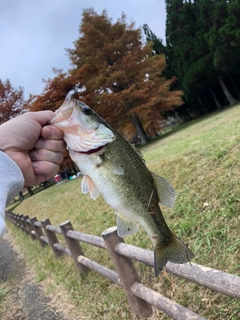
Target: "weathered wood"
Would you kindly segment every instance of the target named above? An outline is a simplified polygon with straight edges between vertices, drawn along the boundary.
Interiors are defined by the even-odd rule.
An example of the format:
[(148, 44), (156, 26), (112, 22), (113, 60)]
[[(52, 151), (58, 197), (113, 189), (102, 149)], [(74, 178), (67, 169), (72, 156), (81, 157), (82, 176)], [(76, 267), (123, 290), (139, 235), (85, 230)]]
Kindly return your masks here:
[[(175, 264), (168, 262), (166, 266), (166, 270), (167, 272), (179, 277), (193, 282), (228, 296), (236, 299), (240, 299), (240, 277), (236, 275), (231, 274), (192, 263), (179, 264)], [(140, 248), (124, 243), (120, 243), (115, 246), (115, 251), (120, 254), (128, 257), (132, 259), (146, 264), (154, 267), (154, 255), (152, 251)]]
[(54, 245), (55, 249), (56, 249), (71, 257), (72, 257), (70, 250), (59, 243), (55, 243)]
[(20, 222), (22, 231), (26, 233), (26, 227), (25, 223), (24, 216), (23, 214), (20, 214), (19, 217)]
[(14, 214), (14, 219), (15, 225), (19, 227), (18, 219), (18, 215), (16, 214)]
[(215, 291), (219, 292), (223, 294), (236, 299), (240, 299), (240, 278), (239, 276), (223, 272), (218, 270), (203, 266), (192, 263), (191, 266), (189, 263), (181, 265), (174, 264), (169, 262), (166, 266), (166, 271), (179, 277), (186, 279)]
[(114, 267), (116, 270), (120, 279), (123, 288), (127, 297), (132, 310), (138, 318), (149, 318), (152, 314), (152, 307), (148, 303), (134, 295), (131, 290), (131, 286), (136, 282), (139, 282), (139, 278), (133, 264), (131, 260), (126, 257), (119, 255), (114, 249), (119, 242), (123, 242), (122, 238), (118, 237), (116, 227), (112, 227), (104, 231), (102, 234), (105, 244), (113, 263)]
[(60, 234), (62, 234), (61, 228), (56, 226), (51, 225), (47, 225), (46, 229), (47, 227), (47, 230)]
[(27, 221), (28, 219), (29, 221), (29, 216), (28, 215), (24, 215), (23, 217), (25, 225), (25, 230), (26, 234), (27, 234), (31, 233), (29, 231), (29, 225)]
[[(41, 236), (43, 236), (43, 234), (42, 229), (37, 225), (39, 225), (36, 217), (31, 218), (30, 220), (32, 227), (32, 231), (34, 231), (37, 239), (38, 239), (41, 246), (44, 247), (46, 246), (46, 243), (45, 242), (41, 240)], [(32, 232), (31, 233), (32, 235)]]
[(20, 225), (20, 226), (23, 232), (24, 231), (25, 233), (25, 225), (23, 217), (23, 214), (19, 214), (18, 217)]
[(35, 221), (34, 224), (36, 227), (41, 228), (42, 228), (42, 226), (41, 222), (37, 221)]
[(100, 237), (83, 233), (77, 231), (69, 230), (67, 233), (68, 237), (72, 238), (73, 239), (93, 245), (103, 249), (106, 249), (105, 243), (103, 239)]
[(40, 236), (41, 241), (47, 244), (49, 244), (49, 241), (47, 237), (45, 236)]
[(11, 222), (11, 212), (9, 211), (5, 211), (5, 218)]
[(132, 289), (133, 294), (146, 301), (150, 304), (152, 305), (163, 312), (170, 317), (176, 320), (207, 320), (194, 312), (180, 305), (175, 302), (156, 292), (151, 289), (150, 289), (139, 283), (134, 283), (132, 286), (131, 291)]
[(27, 234), (28, 233), (27, 230), (27, 226), (25, 222), (25, 219), (23, 214), (22, 214), (20, 215), (19, 216), (19, 217), (21, 225), (22, 231), (23, 231)]
[(94, 261), (89, 259), (84, 256), (79, 256), (78, 258), (78, 262), (90, 269), (91, 269), (100, 274), (111, 281), (121, 286), (120, 280), (119, 280), (117, 272), (114, 271), (97, 263)]
[(83, 255), (83, 251), (78, 241), (74, 239), (68, 237), (67, 234), (68, 230), (74, 230), (70, 221), (66, 221), (60, 225), (60, 227), (70, 251), (76, 267), (79, 272), (83, 274), (87, 272), (88, 270), (85, 266), (81, 265), (77, 260), (78, 256)]
[[(72, 226), (70, 222), (65, 222), (59, 228), (46, 223), (45, 228), (49, 233), (53, 234), (53, 232), (63, 234), (68, 245), (69, 249), (56, 242), (52, 244), (55, 250), (72, 257), (77, 267), (88, 268), (97, 272), (117, 284), (123, 287), (129, 300), (130, 305), (137, 316), (146, 318), (150, 316), (152, 311), (149, 303), (165, 313), (174, 319), (205, 319), (190, 310), (176, 303), (156, 292), (140, 284), (131, 259), (153, 266), (154, 260), (152, 251), (139, 248), (124, 243), (122, 239), (117, 236), (116, 228), (110, 228), (103, 233), (104, 240), (99, 237), (86, 234), (72, 230)], [(167, 263), (166, 267), (166, 271), (172, 274), (236, 299), (240, 299), (240, 277), (217, 270), (192, 263), (191, 266), (189, 263), (180, 265), (178, 264)], [(6, 212), (6, 218), (14, 224), (23, 230), (28, 230), (33, 239), (37, 238), (42, 246), (50, 243), (49, 239), (43, 235), (41, 227), (44, 227), (44, 222), (40, 223), (36, 218), (29, 219), (29, 217), (16, 214), (10, 212)], [(78, 244), (81, 249), (78, 240), (108, 250), (118, 273), (99, 264), (83, 256), (81, 251), (78, 250)], [(142, 310), (145, 314), (143, 316)]]
[(56, 232), (51, 231), (50, 232), (48, 227), (51, 226), (51, 223), (49, 219), (48, 218), (42, 221), (41, 222), (43, 228), (47, 237), (49, 243), (52, 249), (54, 254), (57, 258), (63, 254), (62, 251), (57, 250), (54, 246), (55, 243), (59, 243), (58, 239), (55, 233)]
[(32, 239), (32, 240), (36, 240), (37, 239), (35, 231), (33, 227), (33, 223), (32, 225), (31, 220), (29, 217), (26, 219), (26, 223), (27, 225), (28, 231)]
[(10, 221), (13, 223), (14, 223), (13, 214), (12, 212), (7, 212), (5, 213), (9, 220)]
[(153, 251), (148, 250), (136, 247), (136, 246), (131, 245), (124, 243), (118, 243), (115, 248), (115, 251), (120, 254), (128, 257), (131, 259), (141, 262), (150, 266), (154, 266), (154, 258)]
[(20, 217), (19, 213), (18, 215), (17, 213), (16, 218), (17, 225), (22, 231), (22, 223)]

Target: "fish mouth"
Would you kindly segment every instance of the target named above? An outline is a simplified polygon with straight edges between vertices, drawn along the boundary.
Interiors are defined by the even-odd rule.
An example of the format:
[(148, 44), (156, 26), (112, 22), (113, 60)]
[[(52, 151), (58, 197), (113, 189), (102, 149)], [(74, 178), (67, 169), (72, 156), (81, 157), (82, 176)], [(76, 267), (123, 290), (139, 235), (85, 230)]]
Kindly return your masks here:
[(105, 147), (105, 145), (101, 146), (97, 147), (99, 148), (92, 149), (85, 151), (78, 151), (70, 149), (68, 149), (72, 152), (80, 154), (90, 155), (96, 153), (96, 154), (99, 153), (103, 153), (101, 152)]

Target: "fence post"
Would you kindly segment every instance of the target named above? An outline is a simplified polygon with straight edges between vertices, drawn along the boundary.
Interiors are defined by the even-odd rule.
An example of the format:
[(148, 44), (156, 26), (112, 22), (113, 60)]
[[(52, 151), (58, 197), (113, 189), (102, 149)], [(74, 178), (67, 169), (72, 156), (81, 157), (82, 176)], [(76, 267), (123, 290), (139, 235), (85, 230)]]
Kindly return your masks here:
[(61, 230), (71, 253), (71, 255), (74, 261), (76, 267), (78, 271), (82, 274), (86, 273), (89, 270), (85, 266), (78, 262), (77, 258), (81, 255), (84, 256), (83, 251), (80, 245), (78, 240), (70, 238), (69, 238), (67, 234), (68, 230), (74, 230), (70, 221), (66, 221), (60, 225)]
[(28, 230), (30, 235), (32, 239), (32, 240), (36, 240), (37, 238), (36, 233), (35, 235), (35, 230), (33, 226), (32, 218), (28, 218), (27, 224), (28, 226)]
[(21, 226), (20, 215), (18, 214), (15, 215), (16, 224), (21, 230)]
[(15, 219), (13, 211), (11, 214), (11, 220), (14, 225), (15, 223)]
[(117, 272), (121, 282), (123, 288), (128, 299), (130, 305), (133, 311), (138, 318), (149, 318), (152, 314), (152, 307), (148, 303), (134, 295), (131, 290), (132, 285), (137, 282), (140, 283), (139, 278), (133, 264), (132, 260), (118, 254), (114, 249), (116, 245), (120, 242), (124, 242), (122, 238), (117, 235), (117, 229), (115, 226), (104, 231), (102, 234), (107, 249), (109, 253), (113, 263), (114, 267)]
[(9, 211), (5, 211), (5, 218), (10, 221), (11, 221), (10, 212)]
[(40, 237), (44, 235), (43, 234), (42, 229), (34, 224), (35, 222), (39, 222), (38, 221), (36, 217), (34, 217), (30, 219), (31, 224), (32, 228), (32, 231), (34, 231), (36, 238), (39, 240), (41, 247), (45, 247), (47, 245), (46, 243), (42, 241)]
[(29, 220), (29, 216), (27, 215), (26, 215), (22, 218), (24, 218), (25, 226), (25, 230), (26, 234), (30, 234), (31, 230), (29, 230), (30, 228), (29, 227), (29, 223), (26, 221)]
[(20, 218), (22, 223), (23, 231), (27, 234), (28, 234), (27, 223), (26, 222), (26, 218), (25, 217), (27, 216), (21, 215)]
[(47, 238), (55, 256), (56, 257), (58, 257), (62, 255), (63, 253), (55, 248), (54, 245), (55, 243), (59, 243), (58, 239), (55, 233), (55, 232), (47, 230), (46, 227), (47, 225), (51, 225), (51, 223), (49, 219), (48, 218), (42, 221), (41, 222), (41, 223), (45, 232)]
[(25, 225), (23, 217), (23, 214), (20, 214), (19, 216), (20, 228), (21, 228), (24, 233), (25, 231)]

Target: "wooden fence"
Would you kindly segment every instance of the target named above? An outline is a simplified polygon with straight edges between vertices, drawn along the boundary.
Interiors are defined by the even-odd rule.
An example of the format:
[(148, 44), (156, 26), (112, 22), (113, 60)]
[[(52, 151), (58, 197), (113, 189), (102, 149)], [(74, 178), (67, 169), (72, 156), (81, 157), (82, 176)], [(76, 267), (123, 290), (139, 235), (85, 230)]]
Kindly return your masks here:
[[(149, 318), (152, 314), (152, 305), (170, 317), (178, 320), (195, 319), (199, 320), (205, 318), (167, 298), (159, 293), (147, 287), (140, 283), (139, 278), (133, 264), (132, 259), (141, 262), (150, 266), (154, 266), (154, 261), (153, 252), (124, 243), (123, 239), (117, 235), (116, 227), (109, 228), (102, 233), (102, 238), (97, 236), (82, 233), (74, 230), (70, 221), (62, 223), (59, 227), (51, 225), (49, 218), (40, 222), (35, 218), (30, 218), (26, 215), (21, 215), (10, 212), (6, 212), (6, 218), (14, 224), (19, 227), (34, 240), (37, 239), (42, 247), (50, 245), (56, 258), (64, 254), (72, 257), (78, 271), (83, 274), (91, 269), (107, 278), (111, 281), (123, 288), (127, 297), (132, 310), (138, 318)], [(240, 299), (240, 277), (193, 263), (180, 264), (167, 263), (166, 268), (167, 272), (218, 292), (235, 299)], [(91, 260), (84, 256), (80, 243), (83, 242), (97, 247), (108, 250), (110, 256), (116, 271), (110, 269)], [(60, 244), (56, 234), (62, 234), (66, 243), (66, 247)]]

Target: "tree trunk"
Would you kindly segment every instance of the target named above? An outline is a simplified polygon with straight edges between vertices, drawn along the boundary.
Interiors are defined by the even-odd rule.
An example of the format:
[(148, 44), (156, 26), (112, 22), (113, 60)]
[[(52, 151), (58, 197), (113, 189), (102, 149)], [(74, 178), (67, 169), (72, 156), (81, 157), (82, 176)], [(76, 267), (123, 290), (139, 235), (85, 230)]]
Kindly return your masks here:
[(192, 118), (187, 109), (187, 108), (186, 104), (183, 105), (177, 108), (178, 115), (182, 118), (187, 122), (192, 120)]
[(43, 183), (43, 187), (45, 190), (48, 186), (48, 181), (44, 181)]
[(136, 129), (138, 135), (141, 141), (142, 146), (143, 145), (147, 143), (148, 142), (148, 138), (145, 131), (139, 118), (136, 114), (132, 115), (131, 114), (131, 119)]
[(155, 126), (153, 122), (151, 122), (151, 126), (154, 136), (154, 138), (158, 137), (158, 134), (156, 130)]
[(20, 202), (24, 201), (24, 197), (22, 191), (21, 192), (20, 190), (19, 195)]
[(32, 191), (31, 187), (27, 187), (28, 192), (31, 197), (33, 195), (33, 191)]
[(230, 105), (232, 105), (236, 103), (237, 103), (237, 102), (231, 94), (227, 88), (222, 78), (222, 77), (219, 76), (218, 79), (224, 93), (226, 97), (229, 102)]
[(221, 109), (222, 107), (222, 106), (219, 102), (215, 94), (211, 88), (211, 91), (210, 91), (216, 105), (217, 109)]
[(213, 105), (212, 101), (213, 100), (209, 101), (209, 96), (208, 94), (204, 94), (203, 96), (202, 94), (202, 98), (205, 104), (206, 108), (208, 111), (209, 112), (210, 112), (216, 109), (216, 107), (217, 106)]
[(237, 87), (233, 78), (230, 74), (229, 77), (231, 81), (235, 91), (237, 95), (237, 99), (238, 98), (240, 97), (240, 93), (238, 87)]

